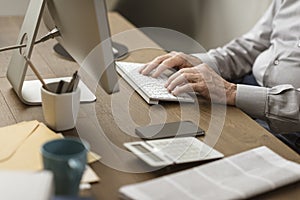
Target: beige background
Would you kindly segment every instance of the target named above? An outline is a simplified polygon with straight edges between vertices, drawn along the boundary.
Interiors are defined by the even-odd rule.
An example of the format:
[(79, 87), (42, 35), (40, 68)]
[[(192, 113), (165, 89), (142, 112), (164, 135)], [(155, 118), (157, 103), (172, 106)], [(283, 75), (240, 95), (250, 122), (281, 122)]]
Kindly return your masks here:
[[(207, 49), (216, 47), (224, 44), (233, 38), (242, 34), (249, 30), (266, 9), (271, 1), (272, 0), (184, 0), (147, 0), (107, 0), (108, 7), (113, 10), (118, 10), (127, 16), (127, 18), (139, 26), (156, 26), (174, 29), (186, 34), (197, 40)], [(23, 15), (27, 7), (29, 0), (0, 0), (0, 15)]]

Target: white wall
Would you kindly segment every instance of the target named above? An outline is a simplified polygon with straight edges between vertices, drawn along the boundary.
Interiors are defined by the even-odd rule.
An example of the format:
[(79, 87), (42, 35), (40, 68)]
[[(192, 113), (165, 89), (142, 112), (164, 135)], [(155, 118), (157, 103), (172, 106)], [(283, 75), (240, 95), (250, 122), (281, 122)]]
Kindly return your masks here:
[(26, 11), (29, 1), (30, 0), (0, 0), (0, 16), (7, 15), (24, 15)]
[[(0, 0), (0, 16), (4, 16), (19, 15), (24, 15), (25, 13), (30, 0)], [(117, 0), (107, 0), (107, 4), (109, 8), (113, 6)]]
[[(115, 5), (115, 9), (120, 12), (136, 25), (139, 27), (162, 27), (175, 30), (190, 36), (195, 39), (207, 49), (223, 45), (232, 39), (248, 31), (255, 23), (264, 12), (272, 0), (153, 0), (149, 1), (143, 0), (118, 0)], [(179, 48), (186, 52), (191, 47), (187, 45), (185, 49), (180, 43)], [(165, 47), (169, 45), (169, 42), (166, 46), (160, 41), (157, 42)]]
[[(224, 44), (233, 38), (238, 36), (244, 33), (250, 29), (264, 12), (272, 0), (190, 0), (185, 2), (190, 5), (188, 6), (191, 14), (195, 19), (190, 25), (197, 28), (193, 32), (189, 34), (207, 48), (213, 48)], [(0, 15), (24, 15), (27, 7), (30, 0), (0, 0)], [(113, 8), (117, 2), (127, 3), (126, 1), (130, 2), (130, 0), (106, 0), (109, 8)], [(151, 20), (160, 20), (162, 16), (151, 15)], [(133, 16), (139, 18), (139, 12), (135, 12)], [(171, 18), (169, 24), (176, 23)], [(161, 5), (161, 1), (153, 1), (153, 3), (157, 2)], [(179, 12), (182, 8), (178, 8)], [(176, 0), (179, 1), (183, 0)]]
[(199, 19), (196, 25), (198, 29), (195, 38), (200, 41), (202, 45), (208, 48), (213, 48), (225, 44), (233, 38), (241, 35), (249, 30), (256, 22), (262, 15), (269, 6), (272, 0), (201, 0), (205, 4), (198, 3), (198, 7), (205, 6), (201, 8), (201, 12), (196, 12), (195, 17)]

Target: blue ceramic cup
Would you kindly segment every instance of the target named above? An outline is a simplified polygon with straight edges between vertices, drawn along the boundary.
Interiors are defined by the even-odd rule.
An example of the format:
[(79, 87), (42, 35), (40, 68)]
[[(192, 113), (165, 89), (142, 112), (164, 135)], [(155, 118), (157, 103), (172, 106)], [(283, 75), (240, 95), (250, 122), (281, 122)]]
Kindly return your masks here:
[(46, 143), (42, 146), (42, 153), (43, 159), (44, 169), (52, 171), (54, 175), (55, 189), (55, 194), (61, 196), (78, 196), (79, 186), (86, 165), (87, 159), (87, 154), (89, 147), (87, 143), (75, 138), (64, 138), (50, 141)]

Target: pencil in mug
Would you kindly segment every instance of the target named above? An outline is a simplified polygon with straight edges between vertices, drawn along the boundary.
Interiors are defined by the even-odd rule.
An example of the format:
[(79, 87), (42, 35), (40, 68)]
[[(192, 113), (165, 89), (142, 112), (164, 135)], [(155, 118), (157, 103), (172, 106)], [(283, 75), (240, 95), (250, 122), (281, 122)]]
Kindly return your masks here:
[(39, 80), (42, 84), (45, 89), (49, 91), (50, 91), (48, 87), (39, 73), (36, 68), (30, 60), (25, 56), (24, 57), (24, 58), (28, 64)]

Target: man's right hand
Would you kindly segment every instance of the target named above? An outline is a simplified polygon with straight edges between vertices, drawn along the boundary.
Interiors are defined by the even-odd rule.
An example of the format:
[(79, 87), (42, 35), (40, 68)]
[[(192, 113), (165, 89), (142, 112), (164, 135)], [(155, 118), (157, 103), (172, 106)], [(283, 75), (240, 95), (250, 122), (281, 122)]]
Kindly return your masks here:
[(145, 65), (145, 67), (140, 70), (140, 74), (146, 75), (150, 74), (153, 70), (155, 70), (152, 74), (151, 76), (156, 78), (157, 77), (164, 71), (171, 68), (177, 67), (178, 69), (194, 67), (202, 63), (202, 61), (196, 57), (179, 52), (172, 52), (167, 54), (160, 56), (156, 58), (152, 61)]

